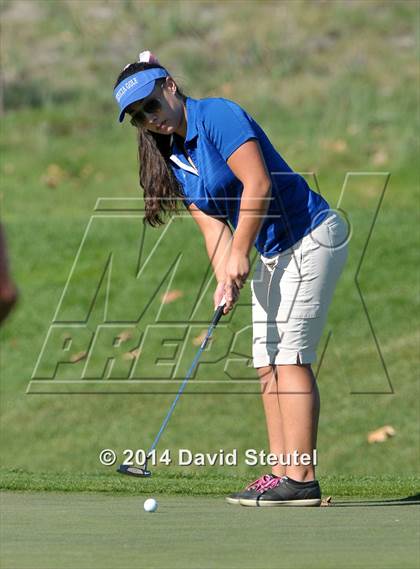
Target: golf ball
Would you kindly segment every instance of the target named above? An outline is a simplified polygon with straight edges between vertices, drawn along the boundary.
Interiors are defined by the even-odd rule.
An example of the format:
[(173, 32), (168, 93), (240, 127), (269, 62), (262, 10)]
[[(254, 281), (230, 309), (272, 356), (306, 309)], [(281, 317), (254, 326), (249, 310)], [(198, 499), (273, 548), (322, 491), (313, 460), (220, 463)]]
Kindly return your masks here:
[(158, 504), (156, 500), (152, 498), (148, 498), (144, 503), (144, 510), (151, 513), (156, 512), (157, 508), (158, 508)]

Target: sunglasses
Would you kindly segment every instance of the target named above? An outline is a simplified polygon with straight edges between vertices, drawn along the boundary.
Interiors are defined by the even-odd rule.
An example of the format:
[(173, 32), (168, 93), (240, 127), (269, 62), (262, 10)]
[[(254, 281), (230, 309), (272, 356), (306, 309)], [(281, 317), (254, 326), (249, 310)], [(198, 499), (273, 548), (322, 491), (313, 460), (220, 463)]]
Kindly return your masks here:
[[(145, 114), (154, 114), (160, 111), (162, 107), (162, 104), (159, 97), (154, 97), (148, 100), (143, 106), (141, 110), (136, 111), (132, 116), (130, 122), (134, 127), (142, 126), (146, 122), (146, 118)], [(159, 85), (162, 89), (165, 84), (165, 81)]]

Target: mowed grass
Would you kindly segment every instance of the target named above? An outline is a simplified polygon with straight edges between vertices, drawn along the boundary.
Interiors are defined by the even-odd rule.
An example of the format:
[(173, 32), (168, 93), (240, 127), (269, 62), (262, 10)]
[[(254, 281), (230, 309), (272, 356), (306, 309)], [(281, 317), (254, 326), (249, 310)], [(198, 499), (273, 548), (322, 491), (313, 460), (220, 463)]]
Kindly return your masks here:
[[(104, 468), (105, 472), (95, 474), (78, 472), (34, 472), (8, 468), (2, 468), (0, 471), (2, 486), (5, 490), (26, 491), (89, 492), (135, 495), (165, 494), (186, 495), (216, 496), (220, 497), (242, 489), (249, 483), (249, 476), (214, 472), (203, 470), (203, 472), (185, 472), (185, 469), (171, 470), (156, 467), (152, 469), (152, 477), (140, 478), (117, 474), (114, 468)], [(363, 476), (334, 474), (320, 477), (320, 481), (323, 498), (331, 497), (334, 503), (337, 499), (352, 497), (381, 499), (386, 498), (411, 501), (419, 499), (420, 479), (417, 475), (379, 475)]]
[[(347, 171), (358, 175), (349, 177), (341, 206), (349, 215), (353, 229), (349, 261), (334, 298), (320, 352), (332, 332), (318, 375), (322, 399), (319, 445), (319, 477), (362, 476), (402, 476), (416, 472), (418, 436), (417, 334), (412, 320), (418, 306), (418, 238), (416, 116), (415, 4), (408, 2), (331, 2), (326, 19), (324, 8), (312, 3), (183, 3), (146, 3), (130, 11), (128, 3), (99, 4), (30, 2), (26, 10), (3, 14), (6, 113), (2, 119), (2, 217), (7, 231), (13, 272), (21, 293), (20, 304), (2, 331), (1, 435), (3, 464), (13, 469), (1, 472), (5, 488), (60, 489), (61, 472), (79, 482), (70, 489), (86, 489), (79, 472), (101, 477), (104, 470), (97, 457), (102, 448), (112, 448), (121, 456), (124, 449), (148, 448), (198, 347), (192, 341), (205, 328), (213, 312), (211, 275), (201, 235), (190, 219), (176, 219), (142, 279), (135, 279), (139, 258), (144, 261), (167, 228), (144, 231), (139, 212), (94, 212), (98, 198), (139, 198), (135, 136), (129, 125), (118, 126), (111, 92), (115, 75), (140, 49), (153, 48), (191, 97), (224, 96), (240, 103), (256, 118), (285, 159), (323, 193), (333, 207), (337, 204)], [(213, 341), (162, 439), (161, 448), (208, 452), (266, 448), (266, 434), (256, 374), (249, 362), (251, 349), (250, 289), (247, 285), (234, 312), (216, 330)], [(113, 322), (133, 335), (117, 349), (111, 349), (109, 336), (96, 346), (89, 377), (100, 382), (85, 381), (90, 394), (74, 394), (80, 386), (70, 383), (71, 395), (26, 393), (50, 327), (55, 322), (64, 322), (63, 337), (69, 333), (65, 322), (86, 323), (87, 334), (96, 331), (99, 324)], [(54, 376), (58, 350), (47, 350), (41, 359), (40, 374), (48, 391), (57, 392), (67, 380), (81, 379), (86, 359), (68, 364), (71, 357), (88, 350), (88, 341), (81, 331)], [(128, 376), (132, 361), (123, 356), (140, 344), (147, 326), (159, 321), (175, 346), (162, 345), (162, 336), (151, 337), (139, 359), (138, 378), (156, 378), (155, 394), (136, 393), (118, 380)], [(237, 476), (242, 484), (261, 473), (241, 462), (236, 467), (184, 468), (185, 474), (220, 477), (220, 492)], [(368, 445), (367, 432), (387, 424), (394, 426), (397, 435), (383, 444)], [(168, 287), (184, 294), (159, 313), (161, 296)], [(370, 319), (366, 316), (355, 281), (356, 273)], [(87, 237), (74, 271), (70, 273), (86, 231)], [(205, 381), (219, 381), (215, 394)], [(70, 285), (54, 320), (66, 283)], [(177, 468), (168, 466), (163, 473), (168, 477)], [(21, 89), (20, 73), (25, 76), (25, 88)], [(174, 360), (182, 361), (174, 373)], [(162, 377), (171, 381), (162, 388)]]
[(395, 502), (343, 501), (327, 508), (250, 508), (229, 505), (216, 498), (159, 496), (159, 509), (153, 514), (143, 512), (143, 498), (96, 495), (48, 493), (5, 493), (1, 494), (2, 512), (1, 538), (2, 542), (1, 558), (2, 566), (12, 569), (72, 569), (76, 567), (105, 569), (117, 566), (130, 566), (159, 569), (163, 567), (205, 569), (214, 567), (239, 568), (312, 567), (316, 569), (340, 568), (347, 569), (417, 569), (419, 560), (418, 541), (418, 505)]

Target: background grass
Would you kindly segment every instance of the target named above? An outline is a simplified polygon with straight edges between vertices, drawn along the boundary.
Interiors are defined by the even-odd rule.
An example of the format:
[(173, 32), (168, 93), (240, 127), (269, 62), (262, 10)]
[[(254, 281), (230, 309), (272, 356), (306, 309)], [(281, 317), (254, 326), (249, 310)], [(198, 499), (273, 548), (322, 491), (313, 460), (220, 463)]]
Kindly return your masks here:
[[(268, 2), (70, 2), (1, 2), (3, 107), (1, 149), (2, 219), (7, 230), (13, 273), (21, 292), (20, 304), (2, 330), (1, 435), (3, 463), (9, 469), (22, 469), (36, 480), (47, 471), (53, 487), (60, 473), (88, 472), (100, 477), (106, 469), (97, 460), (101, 449), (146, 448), (153, 439), (179, 383), (157, 394), (25, 395), (26, 390), (98, 198), (139, 198), (135, 136), (129, 125), (118, 126), (111, 87), (121, 68), (145, 48), (153, 50), (187, 94), (195, 98), (221, 96), (237, 101), (253, 115), (294, 170), (305, 173), (314, 188), (318, 186), (333, 207), (338, 202), (346, 172), (364, 172), (350, 178), (342, 204), (353, 225), (350, 258), (336, 294), (321, 348), (332, 333), (319, 375), (322, 404), (319, 443), (319, 476), (366, 475), (410, 476), (418, 469), (418, 335), (414, 317), (418, 312), (418, 58), (418, 4), (410, 1)], [(189, 219), (175, 219), (152, 267), (139, 282), (133, 277), (141, 241), (145, 256), (168, 228), (143, 231), (140, 217), (108, 220), (91, 233), (57, 319), (84, 321), (110, 252), (115, 251), (112, 273), (110, 320), (128, 320), (138, 313), (163, 280), (163, 269), (182, 252), (174, 279), (162, 284), (183, 291), (183, 297), (163, 309), (161, 322), (184, 322), (207, 279), (208, 263), (199, 231)], [(207, 358), (221, 361), (201, 368), (177, 409), (162, 440), (162, 448), (189, 448), (196, 452), (267, 447), (264, 420), (256, 382), (247, 393), (229, 393), (231, 383), (225, 369), (226, 348), (233, 334), (244, 329), (235, 350), (240, 359), (228, 370), (241, 378), (256, 379), (250, 360), (250, 291), (247, 285), (236, 309), (217, 331)], [(256, 470), (241, 463), (238, 467), (184, 468), (183, 474), (243, 482), (256, 475)], [(380, 201), (387, 172), (391, 175), (358, 278), (388, 374), (383, 368), (353, 280)], [(161, 289), (122, 351), (135, 347), (147, 325), (156, 321)], [(166, 354), (156, 338), (148, 344), (150, 352), (139, 359), (139, 377), (156, 372), (155, 357)], [(189, 321), (200, 331), (212, 314), (212, 282), (197, 313)], [(368, 445), (367, 432), (387, 423), (395, 427), (397, 435), (383, 444)], [(86, 328), (92, 331), (104, 320), (105, 287), (101, 288)], [(56, 380), (79, 377), (85, 361), (61, 366)], [(217, 379), (222, 382), (221, 393), (200, 394), (200, 380)], [(197, 348), (188, 337), (179, 376), (184, 372)], [(92, 364), (96, 371), (105, 367), (107, 351), (99, 349)], [(127, 361), (118, 355), (114, 369), (118, 378), (127, 373)], [(10, 489), (20, 477), (5, 469), (2, 483)], [(160, 465), (156, 470), (169, 478), (178, 468)], [(82, 335), (67, 355), (86, 349)], [(54, 353), (45, 357), (45, 369), (50, 370)]]

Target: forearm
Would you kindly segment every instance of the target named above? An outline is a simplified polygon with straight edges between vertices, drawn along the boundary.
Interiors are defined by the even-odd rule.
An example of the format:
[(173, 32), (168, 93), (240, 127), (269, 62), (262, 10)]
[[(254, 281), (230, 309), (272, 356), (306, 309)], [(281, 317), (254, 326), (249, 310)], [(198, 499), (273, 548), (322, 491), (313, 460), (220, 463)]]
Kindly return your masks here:
[(271, 195), (271, 186), (251, 187), (244, 187), (241, 199), (240, 210), (237, 226), (234, 235), (232, 243), (232, 251), (240, 252), (248, 256), (256, 239), (268, 209)]
[(229, 226), (224, 223), (219, 232), (207, 232), (205, 236), (205, 242), (208, 255), (210, 259), (217, 282), (221, 282), (225, 280), (225, 268), (232, 242), (232, 233)]

